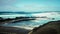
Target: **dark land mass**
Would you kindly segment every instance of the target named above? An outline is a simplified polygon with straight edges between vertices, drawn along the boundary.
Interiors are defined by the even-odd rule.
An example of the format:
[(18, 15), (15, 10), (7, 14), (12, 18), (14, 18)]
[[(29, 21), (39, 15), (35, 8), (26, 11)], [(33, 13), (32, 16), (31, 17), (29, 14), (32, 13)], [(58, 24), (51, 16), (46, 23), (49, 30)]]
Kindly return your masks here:
[[(49, 18), (45, 16), (41, 17), (22, 17), (10, 18), (5, 19), (1, 17), (0, 18), (0, 24), (11, 23), (15, 23), (23, 21), (27, 21), (36, 20), (36, 18)], [(51, 18), (53, 20), (56, 18)]]
[(36, 27), (28, 34), (60, 34), (60, 20), (56, 21), (51, 21), (45, 24), (38, 27)]
[(3, 19), (1, 16), (0, 19), (0, 24), (11, 23), (15, 23), (23, 21), (27, 21), (34, 20), (36, 19), (32, 17), (21, 17), (11, 18)]
[(29, 30), (21, 28), (12, 27), (8, 27), (0, 26), (0, 34), (27, 34), (32, 30)]

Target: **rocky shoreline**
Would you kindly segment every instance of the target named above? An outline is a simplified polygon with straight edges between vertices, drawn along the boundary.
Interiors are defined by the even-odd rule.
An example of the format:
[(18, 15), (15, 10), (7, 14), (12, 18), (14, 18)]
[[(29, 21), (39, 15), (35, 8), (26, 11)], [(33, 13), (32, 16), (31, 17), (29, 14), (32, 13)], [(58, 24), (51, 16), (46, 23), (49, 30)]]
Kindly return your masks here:
[(0, 24), (10, 23), (14, 23), (18, 22), (25, 21), (35, 20), (34, 16), (33, 18), (31, 17), (22, 17), (10, 18), (4, 19), (0, 17)]
[(14, 34), (12, 33), (17, 34), (27, 34), (32, 30), (29, 30), (22, 28), (10, 27), (8, 27), (0, 26), (0, 34), (2, 33), (3, 34), (8, 34), (6, 33), (11, 34), (9, 33)]
[[(28, 30), (23, 28), (17, 28), (17, 27), (6, 27), (6, 26), (0, 26), (0, 34), (7, 34), (8, 33), (8, 34), (28, 34), (29, 33), (29, 34), (60, 34), (60, 20), (57, 21), (50, 21), (51, 22), (46, 23), (38, 27), (35, 28), (33, 28), (33, 30)], [(0, 24), (4, 24), (4, 23), (15, 23), (15, 22), (19, 22), (19, 21), (30, 21), (30, 20), (35, 20), (34, 18), (33, 19), (32, 18), (25, 18), (25, 17), (16, 17), (16, 18), (11, 19), (9, 18), (9, 19), (2, 19), (2, 20), (0, 20)], [(30, 31), (31, 31), (31, 32)], [(30, 32), (30, 33), (29, 32)]]
[(51, 21), (41, 26), (35, 28), (28, 34), (60, 34), (60, 20), (56, 21)]

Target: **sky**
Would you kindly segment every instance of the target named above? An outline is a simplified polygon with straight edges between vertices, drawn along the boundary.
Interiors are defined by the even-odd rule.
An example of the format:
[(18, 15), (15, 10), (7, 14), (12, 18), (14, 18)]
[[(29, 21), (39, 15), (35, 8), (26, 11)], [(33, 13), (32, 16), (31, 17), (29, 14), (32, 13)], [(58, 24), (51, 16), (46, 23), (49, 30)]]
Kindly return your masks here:
[(0, 11), (26, 11), (30, 12), (35, 11), (60, 11), (60, 0), (0, 0)]

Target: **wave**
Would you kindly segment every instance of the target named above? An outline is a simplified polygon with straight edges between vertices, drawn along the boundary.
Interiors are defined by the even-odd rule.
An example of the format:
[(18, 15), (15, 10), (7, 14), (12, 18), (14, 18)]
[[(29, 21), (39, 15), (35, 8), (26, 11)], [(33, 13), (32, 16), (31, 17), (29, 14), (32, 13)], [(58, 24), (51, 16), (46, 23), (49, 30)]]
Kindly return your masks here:
[(60, 13), (60, 11), (43, 11), (31, 12), (19, 11), (21, 12), (15, 11), (17, 12), (9, 11), (0, 11), (0, 15), (4, 15), (11, 14), (31, 14), (42, 13), (52, 12), (56, 12)]
[[(60, 13), (59, 12), (45, 12), (45, 13), (36, 13), (36, 14), (32, 14), (31, 15), (29, 14), (29, 16), (34, 16), (34, 17), (41, 17), (41, 18), (36, 18), (36, 20), (35, 20), (34, 21), (32, 20), (32, 21), (23, 21), (23, 22), (14, 23), (14, 24), (3, 24), (4, 26), (10, 26), (10, 27), (20, 27), (20, 28), (32, 29), (33, 27), (37, 27), (46, 23), (50, 21), (56, 21), (56, 20), (60, 20)], [(14, 16), (14, 17), (17, 17), (17, 15), (19, 16), (19, 15), (22, 15), (22, 14), (19, 14), (19, 15), (17, 14), (17, 15), (9, 15), (7, 16), (5, 15), (7, 17), (9, 16), (9, 17), (13, 17)], [(25, 13), (23, 16), (25, 15), (25, 16), (28, 16), (28, 15), (25, 15)], [(3, 17), (5, 16), (3, 15)], [(54, 20), (52, 18), (54, 18)], [(0, 15), (1, 16), (1, 15)]]

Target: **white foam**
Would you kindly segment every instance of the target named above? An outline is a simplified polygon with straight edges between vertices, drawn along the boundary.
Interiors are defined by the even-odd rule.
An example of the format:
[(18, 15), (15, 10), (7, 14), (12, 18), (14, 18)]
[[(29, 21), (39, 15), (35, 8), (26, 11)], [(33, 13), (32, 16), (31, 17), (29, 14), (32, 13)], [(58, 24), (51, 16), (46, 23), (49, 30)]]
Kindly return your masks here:
[(34, 27), (23, 26), (11, 26), (14, 27), (23, 28), (28, 30), (32, 30), (33, 28)]
[(0, 15), (0, 17), (5, 18), (13, 18), (23, 16), (27, 16), (23, 14), (15, 14), (13, 15)]

